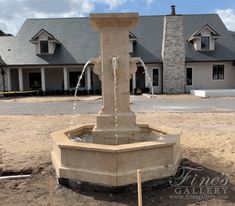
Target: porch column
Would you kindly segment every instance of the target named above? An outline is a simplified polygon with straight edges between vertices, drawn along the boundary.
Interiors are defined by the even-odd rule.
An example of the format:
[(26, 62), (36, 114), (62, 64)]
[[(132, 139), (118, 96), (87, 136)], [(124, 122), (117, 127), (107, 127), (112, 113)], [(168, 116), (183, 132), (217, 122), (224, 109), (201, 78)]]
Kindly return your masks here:
[(12, 90), (11, 87), (11, 71), (9, 67), (7, 70), (7, 85), (8, 89), (6, 90), (11, 91)]
[(65, 66), (63, 69), (63, 74), (64, 86), (64, 90), (68, 90), (68, 74), (67, 69)]
[(134, 89), (136, 88), (136, 73), (137, 72), (133, 73), (132, 78), (132, 89), (133, 91), (132, 91), (134, 94)]
[(23, 69), (22, 68), (18, 68), (18, 72), (19, 84), (19, 91), (23, 91)]
[(45, 92), (46, 91), (46, 87), (45, 76), (45, 68), (41, 68), (41, 81), (42, 91)]
[(91, 88), (91, 73), (89, 65), (87, 68), (87, 74), (86, 72), (87, 76), (86, 74), (87, 78), (87, 87), (88, 93)]

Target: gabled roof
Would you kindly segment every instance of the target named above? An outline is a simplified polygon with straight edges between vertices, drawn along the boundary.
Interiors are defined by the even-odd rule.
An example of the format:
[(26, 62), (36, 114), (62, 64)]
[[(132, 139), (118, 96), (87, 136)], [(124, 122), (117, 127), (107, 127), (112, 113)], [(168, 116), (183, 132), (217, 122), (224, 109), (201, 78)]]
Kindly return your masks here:
[(48, 38), (48, 40), (54, 41), (56, 43), (61, 44), (53, 35), (44, 29), (42, 29), (38, 31), (30, 40), (31, 43), (37, 43), (38, 41), (38, 39), (41, 34), (45, 34)]
[[(99, 33), (91, 28), (89, 18), (85, 17), (81, 18), (60, 18), (38, 19), (30, 19), (26, 20), (18, 33), (15, 37), (0, 37), (0, 53), (4, 61), (8, 65), (51, 65), (82, 64), (86, 63), (89, 58), (99, 56), (100, 50)], [(231, 61), (235, 60), (235, 41), (230, 32), (229, 32), (220, 18), (217, 14), (203, 14), (201, 15), (183, 15), (183, 20), (185, 44), (186, 61), (193, 61), (197, 62), (206, 61)], [(137, 37), (134, 54), (130, 54), (135, 57), (141, 57), (145, 63), (153, 63), (162, 62), (162, 58), (161, 54), (162, 48), (163, 32), (164, 16), (140, 16), (139, 20), (136, 27), (131, 33)], [(216, 42), (216, 49), (212, 51), (202, 52), (195, 50), (192, 44), (187, 41), (189, 36), (205, 26), (205, 23), (215, 30), (216, 32), (220, 34), (220, 38)], [(28, 41), (37, 34), (42, 28), (61, 42), (61, 46), (56, 49), (54, 55), (42, 56), (36, 55), (35, 46)]]
[(188, 39), (189, 42), (196, 38), (197, 38), (201, 36), (201, 32), (205, 30), (206, 29), (208, 29), (211, 33), (214, 38), (218, 38), (220, 36), (212, 27), (207, 24), (205, 25), (201, 28), (194, 32)]

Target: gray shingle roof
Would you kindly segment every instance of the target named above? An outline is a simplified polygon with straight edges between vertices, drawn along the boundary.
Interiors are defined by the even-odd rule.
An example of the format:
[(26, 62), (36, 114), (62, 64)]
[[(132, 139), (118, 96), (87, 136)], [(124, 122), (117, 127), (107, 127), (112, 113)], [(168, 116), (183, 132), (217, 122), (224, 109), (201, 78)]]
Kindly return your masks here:
[[(19, 32), (15, 37), (0, 37), (0, 54), (7, 65), (33, 65), (56, 64), (83, 64), (91, 57), (99, 56), (99, 34), (91, 28), (89, 18), (62, 18), (40, 19), (30, 19), (26, 20)], [(206, 15), (183, 15), (184, 25), (184, 33), (186, 48), (186, 61), (215, 61), (235, 60), (235, 42), (231, 34), (224, 25), (218, 15), (214, 14), (210, 14)], [(135, 29), (132, 33), (138, 38), (135, 47), (135, 51), (133, 56), (139, 56), (147, 63), (162, 62), (161, 54), (163, 31), (163, 22), (164, 16), (141, 16)], [(192, 44), (187, 41), (188, 37), (203, 26), (207, 24), (220, 34), (220, 38), (216, 40), (216, 51), (195, 51)], [(35, 46), (29, 40), (42, 29), (44, 29), (54, 36), (62, 44), (57, 47), (54, 55), (36, 55)]]

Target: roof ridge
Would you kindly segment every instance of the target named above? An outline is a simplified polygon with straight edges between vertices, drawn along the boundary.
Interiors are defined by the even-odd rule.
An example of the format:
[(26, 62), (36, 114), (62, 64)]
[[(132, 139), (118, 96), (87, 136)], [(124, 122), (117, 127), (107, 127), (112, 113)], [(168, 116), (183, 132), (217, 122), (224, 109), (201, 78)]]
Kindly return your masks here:
[[(25, 20), (41, 20), (56, 19), (88, 19), (89, 17), (90, 16), (85, 16), (81, 17), (77, 16), (78, 17), (53, 17), (37, 18), (28, 18)], [(216, 13), (204, 13), (200, 14), (180, 14), (178, 15), (187, 16), (195, 16), (210, 15), (219, 15)], [(151, 14), (153, 15), (139, 15), (139, 17), (160, 17), (167, 16), (167, 14), (165, 15), (161, 14), (163, 15)]]

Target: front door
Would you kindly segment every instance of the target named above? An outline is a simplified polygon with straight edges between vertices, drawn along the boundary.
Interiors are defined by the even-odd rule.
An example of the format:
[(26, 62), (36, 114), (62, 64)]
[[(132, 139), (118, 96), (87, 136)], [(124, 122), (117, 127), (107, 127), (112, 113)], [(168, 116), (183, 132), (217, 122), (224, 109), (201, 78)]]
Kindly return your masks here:
[(36, 90), (41, 89), (41, 73), (39, 72), (30, 72), (29, 75), (29, 88), (33, 90)]

